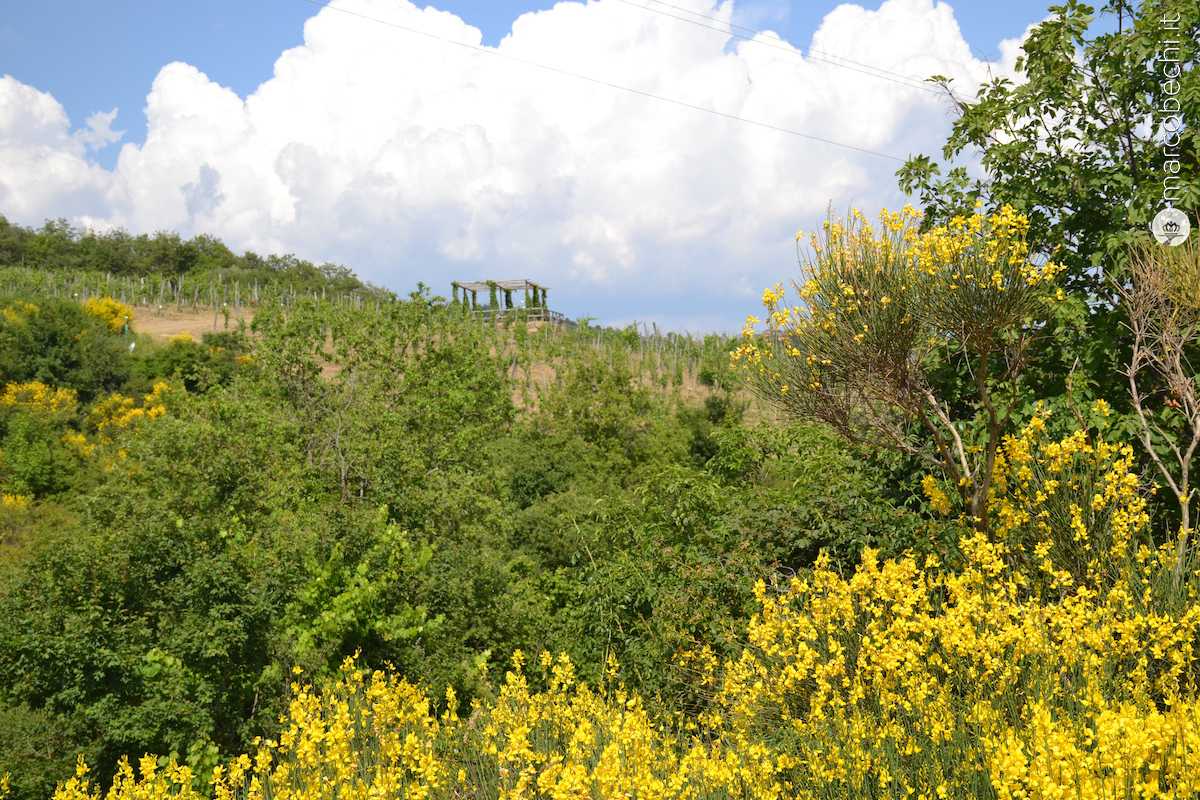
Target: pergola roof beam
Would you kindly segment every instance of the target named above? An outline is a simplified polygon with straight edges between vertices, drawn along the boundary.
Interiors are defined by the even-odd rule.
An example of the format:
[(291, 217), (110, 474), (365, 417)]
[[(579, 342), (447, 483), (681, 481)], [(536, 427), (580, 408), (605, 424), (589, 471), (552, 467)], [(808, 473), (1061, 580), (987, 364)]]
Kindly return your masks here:
[(530, 289), (540, 289), (544, 290), (550, 288), (526, 279), (517, 279), (515, 280), (501, 280), (489, 282), (483, 281), (454, 281), (453, 285), (472, 291), (486, 291), (494, 286), (499, 289), (511, 290)]

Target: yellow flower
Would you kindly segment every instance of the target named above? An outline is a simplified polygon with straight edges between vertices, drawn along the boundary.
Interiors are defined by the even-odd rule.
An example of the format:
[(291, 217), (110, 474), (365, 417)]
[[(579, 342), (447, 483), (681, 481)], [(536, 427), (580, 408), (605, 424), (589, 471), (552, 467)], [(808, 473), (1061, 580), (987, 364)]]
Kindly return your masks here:
[(110, 297), (97, 297), (86, 300), (83, 305), (85, 312), (101, 320), (114, 332), (122, 331), (126, 325), (131, 324), (134, 317), (133, 308)]
[(932, 475), (926, 474), (922, 479), (922, 489), (930, 503), (930, 507), (937, 513), (945, 516), (951, 514), (951, 506), (949, 498)]
[(14, 511), (23, 511), (28, 509), (33, 499), (27, 495), (12, 494), (5, 492), (0, 494), (0, 506), (7, 510)]
[(37, 413), (73, 412), (77, 401), (75, 390), (66, 388), (52, 388), (37, 380), (23, 383), (8, 383), (0, 396), (0, 406), (12, 408), (20, 408)]

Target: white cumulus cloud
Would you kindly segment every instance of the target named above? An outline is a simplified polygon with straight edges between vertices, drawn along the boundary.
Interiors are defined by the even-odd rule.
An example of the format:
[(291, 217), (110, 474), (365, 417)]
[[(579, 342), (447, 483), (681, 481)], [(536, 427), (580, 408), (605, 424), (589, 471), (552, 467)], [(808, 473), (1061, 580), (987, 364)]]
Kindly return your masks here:
[(118, 113), (118, 109), (114, 108), (108, 112), (96, 112), (90, 115), (85, 121), (85, 128), (75, 133), (76, 138), (88, 148), (98, 150), (115, 143), (123, 137), (125, 131), (116, 131), (112, 129), (112, 125)]
[[(735, 327), (763, 286), (794, 274), (793, 232), (814, 226), (828, 207), (896, 205), (895, 161), (743, 123), (531, 66), (535, 62), (643, 92), (896, 156), (939, 150), (951, 115), (944, 97), (828, 63), (823, 53), (908, 76), (949, 75), (966, 94), (991, 74), (1010, 73), (1016, 46), (1007, 42), (1001, 64), (974, 58), (947, 3), (934, 0), (887, 0), (874, 10), (847, 3), (834, 9), (802, 48), (767, 33), (745, 42), (616, 0), (563, 3), (519, 17), (494, 53), (480, 52), (481, 31), (449, 13), (399, 0), (340, 0), (315, 14), (304, 26), (304, 44), (280, 54), (271, 77), (244, 99), (186, 63), (166, 64), (148, 90), (146, 141), (124, 144), (111, 172), (94, 164), (90, 151), (117, 141), (112, 113), (95, 115), (76, 133), (55, 98), (6, 76), (0, 80), (0, 212), (25, 224), (65, 215), (92, 225), (216, 234), (233, 246), (347, 263), (367, 279), (406, 291), (420, 279), (445, 292), (451, 278), (530, 277), (550, 284), (552, 305), (609, 321), (644, 319), (686, 328)], [(727, 21), (739, 19), (733, 1), (675, 0), (674, 4)]]
[(61, 104), (50, 95), (5, 75), (0, 77), (0, 212), (17, 221), (41, 223), (45, 217), (73, 217), (104, 206), (103, 191), (111, 179), (111, 175), (88, 161), (84, 141), (71, 133), (68, 117)]

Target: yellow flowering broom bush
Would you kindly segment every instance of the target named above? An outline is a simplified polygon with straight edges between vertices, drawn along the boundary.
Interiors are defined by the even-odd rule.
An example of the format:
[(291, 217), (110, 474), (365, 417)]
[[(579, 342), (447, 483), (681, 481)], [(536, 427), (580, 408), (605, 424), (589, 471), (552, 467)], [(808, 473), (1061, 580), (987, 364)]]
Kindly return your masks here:
[(750, 647), (725, 670), (724, 684), (704, 723), (713, 735), (745, 742), (766, 741), (797, 764), (788, 777), (797, 796), (984, 797), (1185, 797), (1200, 789), (1200, 701), (1195, 693), (1200, 614), (1193, 590), (1182, 607), (1168, 611), (1155, 592), (1174, 564), (1170, 547), (1156, 551), (1145, 536), (1149, 517), (1129, 448), (1078, 432), (1054, 441), (1045, 436), (1045, 413), (1040, 411), (1019, 435), (1006, 438), (992, 489), (997, 522), (990, 533), (964, 534), (956, 566), (907, 558), (881, 564), (869, 550), (856, 574), (846, 579), (823, 564), (774, 593), (759, 585), (760, 612), (749, 624)]
[(69, 417), (74, 414), (77, 404), (77, 396), (74, 390), (67, 388), (54, 388), (40, 381), (7, 383), (0, 394), (0, 408), (19, 409), (41, 416), (60, 417)]
[(118, 393), (114, 393), (96, 402), (89, 411), (87, 417), (87, 425), (101, 437), (109, 436), (113, 431), (129, 428), (142, 420), (156, 419), (167, 412), (166, 402), (171, 388), (167, 381), (159, 380), (154, 383), (150, 392), (142, 396), (140, 405), (136, 398)]
[(712, 733), (740, 741), (765, 741), (797, 763), (787, 776), (799, 796), (1118, 797), (1190, 796), (1200, 778), (1200, 705), (1193, 688), (1200, 609), (1194, 606), (1175, 618), (1146, 610), (1122, 587), (1100, 592), (1081, 589), (1054, 600), (1026, 594), (1024, 578), (1006, 565), (1007, 550), (978, 533), (962, 542), (967, 561), (962, 570), (946, 571), (908, 559), (880, 564), (868, 553), (859, 572), (848, 580), (823, 567), (790, 583), (778, 597), (759, 587), (763, 609), (750, 625), (751, 647), (727, 671), (719, 700), (705, 720)]
[(1085, 433), (1050, 440), (1042, 411), (1020, 433), (1005, 440), (992, 490), (998, 523), (987, 533), (966, 526), (954, 557), (882, 561), (868, 549), (854, 575), (844, 577), (823, 559), (809, 572), (774, 587), (760, 580), (742, 654), (723, 663), (702, 652), (690, 659), (710, 700), (696, 719), (656, 716), (620, 684), (614, 662), (597, 686), (579, 680), (569, 659), (545, 653), (531, 666), (518, 651), (501, 686), (461, 710), (452, 690), (440, 701), (388, 670), (369, 671), (349, 658), (335, 681), (318, 688), (296, 681), (277, 736), (222, 764), (202, 784), (184, 765), (143, 757), (137, 770), (124, 761), (111, 788), (102, 793), (83, 766), (57, 790), (55, 800), (216, 797), (220, 800), (351, 798), (773, 798), (1184, 798), (1200, 792), (1200, 703), (1196, 683), (1200, 611), (1193, 589), (1180, 607), (1167, 609), (1148, 588), (1171, 567), (1171, 551), (1154, 549), (1146, 537), (1145, 503), (1126, 448)]
[(133, 310), (130, 306), (111, 297), (104, 296), (89, 298), (82, 304), (85, 312), (103, 321), (112, 332), (122, 332), (126, 326), (132, 323), (134, 317)]
[[(803, 276), (796, 286), (799, 304), (788, 305), (782, 284), (764, 291), (765, 320), (750, 316), (732, 361), (745, 366), (760, 392), (792, 416), (823, 421), (851, 441), (894, 448), (920, 460), (949, 477), (949, 488), (980, 527), (986, 527), (993, 463), (1012, 407), (1012, 393), (997, 390), (1018, 380), (1029, 341), (1062, 293), (1053, 284), (1062, 267), (1034, 255), (1026, 239), (1029, 220), (1006, 205), (991, 215), (977, 212), (922, 231), (920, 213), (908, 207), (899, 212), (882, 211), (877, 227), (855, 210), (843, 221), (828, 220), (801, 256)], [(972, 375), (951, 395), (929, 375), (950, 365)]]

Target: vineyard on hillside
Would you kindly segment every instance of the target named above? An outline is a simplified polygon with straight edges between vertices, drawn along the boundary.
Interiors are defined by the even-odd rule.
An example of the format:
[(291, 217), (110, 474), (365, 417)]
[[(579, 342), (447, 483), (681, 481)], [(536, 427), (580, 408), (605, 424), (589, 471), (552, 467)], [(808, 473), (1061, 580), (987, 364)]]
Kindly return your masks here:
[[(84, 230), (58, 219), (32, 229), (0, 219), (0, 800), (959, 800), (1150, 800), (1200, 797), (1200, 237), (1200, 136), (1200, 6), (1193, 0), (1112, 0), (1099, 11), (1076, 1), (1057, 5), (1021, 38), (1012, 76), (989, 78), (969, 100), (937, 75), (954, 115), (941, 157), (911, 156), (895, 174), (910, 202), (899, 209), (831, 211), (803, 232), (737, 336), (565, 319), (533, 280), (448, 281), (449, 298), (421, 283), (406, 293), (369, 286), (343, 265), (232, 250), (214, 237)], [(728, 232), (748, 229), (720, 213), (665, 223), (676, 232), (710, 222), (713, 251), (759, 252)]]

